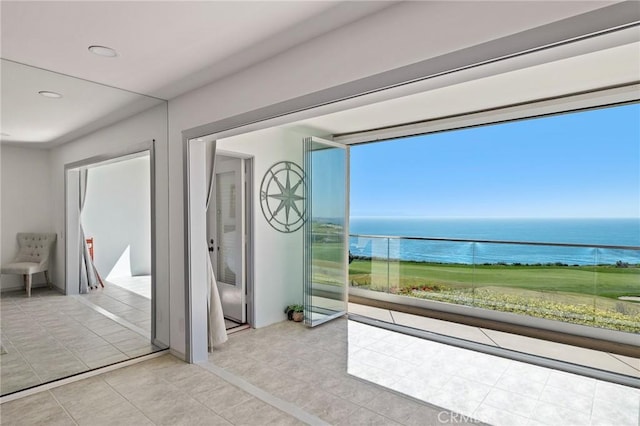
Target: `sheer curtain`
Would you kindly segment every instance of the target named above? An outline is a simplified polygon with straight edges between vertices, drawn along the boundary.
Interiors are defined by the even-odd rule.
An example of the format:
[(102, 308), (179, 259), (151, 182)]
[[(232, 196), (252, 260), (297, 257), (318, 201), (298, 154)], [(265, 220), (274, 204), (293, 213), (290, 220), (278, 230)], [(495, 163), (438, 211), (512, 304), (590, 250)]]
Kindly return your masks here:
[(82, 213), (85, 205), (88, 177), (88, 170), (85, 168), (80, 170), (79, 177), (79, 216), (80, 236), (80, 278), (79, 282), (80, 284), (79, 293), (83, 294), (88, 293), (88, 289), (93, 289), (98, 287), (98, 283), (102, 284), (102, 281), (91, 258), (82, 223)]
[[(228, 340), (224, 318), (224, 316), (216, 279), (208, 249), (207, 239), (205, 234), (204, 245), (203, 249), (207, 252), (208, 284), (208, 344), (210, 352), (214, 346), (220, 345)], [(205, 211), (208, 211), (214, 191), (215, 171), (215, 141), (210, 142), (205, 142), (207, 183), (207, 193)]]

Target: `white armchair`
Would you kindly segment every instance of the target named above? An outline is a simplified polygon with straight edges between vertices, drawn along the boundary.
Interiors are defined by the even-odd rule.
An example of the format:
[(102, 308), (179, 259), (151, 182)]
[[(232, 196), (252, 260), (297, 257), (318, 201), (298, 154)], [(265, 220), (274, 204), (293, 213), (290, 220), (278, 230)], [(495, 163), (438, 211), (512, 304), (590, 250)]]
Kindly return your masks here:
[(51, 282), (48, 275), (49, 263), (49, 256), (57, 236), (51, 233), (18, 233), (17, 236), (19, 247), (19, 252), (13, 262), (3, 265), (1, 269), (1, 274), (16, 274), (23, 275), (27, 296), (30, 297), (31, 293), (32, 275), (39, 272), (44, 272), (47, 283), (51, 287)]

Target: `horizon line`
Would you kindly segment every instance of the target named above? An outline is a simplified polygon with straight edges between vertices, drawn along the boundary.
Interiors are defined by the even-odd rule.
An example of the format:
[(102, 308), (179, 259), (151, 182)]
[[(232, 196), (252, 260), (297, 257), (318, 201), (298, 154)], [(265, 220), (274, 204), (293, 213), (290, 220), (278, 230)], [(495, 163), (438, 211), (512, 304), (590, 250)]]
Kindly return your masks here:
[(640, 217), (616, 216), (611, 216), (569, 217), (565, 216), (555, 217), (537, 217), (515, 216), (416, 216), (394, 215), (350, 215), (349, 218), (368, 219), (450, 219), (457, 220), (480, 219), (523, 219), (528, 220), (541, 219), (546, 220), (550, 219), (557, 220), (573, 220), (580, 219), (584, 220), (587, 219), (591, 220), (598, 219), (613, 219), (636, 220), (640, 221)]

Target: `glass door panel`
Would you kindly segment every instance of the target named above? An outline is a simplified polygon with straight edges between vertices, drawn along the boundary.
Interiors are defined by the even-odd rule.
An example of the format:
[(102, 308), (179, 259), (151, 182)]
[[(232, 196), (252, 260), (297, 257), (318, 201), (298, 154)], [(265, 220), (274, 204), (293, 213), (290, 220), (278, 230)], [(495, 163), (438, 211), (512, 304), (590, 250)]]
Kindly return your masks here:
[(305, 323), (311, 327), (343, 315), (347, 312), (348, 243), (348, 148), (344, 145), (315, 138), (305, 138), (304, 143), (304, 169), (307, 180), (306, 215), (304, 229), (304, 265), (304, 301)]
[(214, 234), (209, 237), (216, 242), (214, 250), (211, 254), (224, 314), (228, 318), (240, 323), (246, 323), (246, 285), (245, 222), (244, 163), (242, 159), (218, 156), (216, 160), (215, 184), (214, 217), (210, 217), (214, 224)]
[(235, 194), (236, 188), (236, 174), (233, 170), (232, 172), (216, 173), (216, 179), (217, 213), (216, 217), (217, 221), (218, 248), (217, 253), (217, 262), (218, 280), (231, 285), (237, 285), (235, 261), (237, 256), (237, 234), (238, 236), (236, 221), (236, 198)]

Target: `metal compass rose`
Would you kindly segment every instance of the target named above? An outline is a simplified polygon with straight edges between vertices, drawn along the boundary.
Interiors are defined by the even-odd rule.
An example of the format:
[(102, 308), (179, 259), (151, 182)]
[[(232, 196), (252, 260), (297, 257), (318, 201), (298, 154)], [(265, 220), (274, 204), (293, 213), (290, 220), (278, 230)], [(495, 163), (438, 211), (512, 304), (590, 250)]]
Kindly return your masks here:
[(266, 220), (272, 227), (281, 232), (288, 233), (298, 230), (304, 223), (305, 210), (304, 203), (306, 192), (305, 172), (296, 164), (289, 161), (282, 161), (275, 164), (266, 172), (261, 184), (260, 191), (261, 208)]

